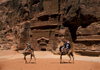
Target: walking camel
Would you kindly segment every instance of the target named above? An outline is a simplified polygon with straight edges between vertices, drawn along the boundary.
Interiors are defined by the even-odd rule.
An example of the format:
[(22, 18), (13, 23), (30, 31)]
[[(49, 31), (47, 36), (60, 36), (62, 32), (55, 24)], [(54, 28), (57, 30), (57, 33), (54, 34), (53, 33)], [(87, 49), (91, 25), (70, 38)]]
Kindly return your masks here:
[(28, 55), (32, 56), (30, 58), (29, 64), (31, 61), (33, 56), (35, 60), (35, 64), (36, 63), (36, 59), (34, 54), (34, 50), (32, 49), (27, 49), (27, 51), (22, 53), (24, 56), (25, 63), (27, 63), (26, 58), (27, 54)]
[(60, 49), (60, 63), (62, 63), (62, 55), (68, 55), (70, 59), (69, 62), (70, 62), (72, 56), (73, 60), (73, 64), (74, 62), (74, 56), (72, 50), (69, 49), (69, 50), (65, 48), (62, 48), (64, 44), (62, 41), (60, 41), (59, 46), (60, 46), (59, 51)]

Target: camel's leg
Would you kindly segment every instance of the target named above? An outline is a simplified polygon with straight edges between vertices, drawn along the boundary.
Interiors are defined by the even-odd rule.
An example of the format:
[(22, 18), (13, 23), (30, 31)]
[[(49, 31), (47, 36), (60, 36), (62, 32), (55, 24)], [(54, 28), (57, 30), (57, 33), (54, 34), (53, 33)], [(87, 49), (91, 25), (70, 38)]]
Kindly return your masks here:
[(36, 64), (36, 59), (34, 53), (31, 55), (34, 57), (35, 61)]
[(74, 62), (74, 56), (72, 51), (69, 52), (70, 58), (72, 57), (73, 59), (73, 64)]
[(73, 64), (74, 62), (74, 56), (72, 52), (71, 55), (73, 59)]
[(70, 59), (69, 61), (70, 63), (71, 58), (71, 57), (72, 56), (68, 55)]
[(32, 59), (32, 55), (34, 57), (35, 61), (36, 64), (36, 59), (34, 53), (31, 54), (30, 63)]
[(74, 62), (74, 56), (72, 56), (73, 60), (73, 64)]
[(72, 56), (73, 60), (73, 64), (74, 62), (74, 56), (71, 50), (68, 54), (69, 58), (70, 58), (69, 63), (71, 59)]
[(68, 53), (69, 59), (70, 57), (69, 63), (71, 59), (71, 50), (69, 50)]
[(26, 63), (27, 63), (26, 59), (26, 55), (24, 55), (25, 64)]
[(32, 58), (32, 54), (30, 55), (30, 59), (29, 64), (31, 62)]
[(61, 52), (60, 59), (60, 63), (62, 63), (62, 54)]

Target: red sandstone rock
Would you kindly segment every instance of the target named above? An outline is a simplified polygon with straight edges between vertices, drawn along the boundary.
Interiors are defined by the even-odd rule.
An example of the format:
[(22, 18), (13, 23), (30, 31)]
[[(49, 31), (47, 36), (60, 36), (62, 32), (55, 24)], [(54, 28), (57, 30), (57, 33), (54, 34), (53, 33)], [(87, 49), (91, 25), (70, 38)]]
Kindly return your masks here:
[[(63, 35), (65, 40), (66, 38), (71, 41), (71, 45), (74, 41), (74, 44), (76, 45), (72, 45), (72, 49), (75, 46), (76, 49), (79, 49), (86, 48), (86, 50), (90, 50), (92, 45), (94, 44), (98, 45), (94, 48), (96, 48), (96, 50), (100, 49), (100, 43), (99, 45), (100, 39), (99, 40), (100, 34), (100, 22), (98, 22), (100, 18), (99, 11), (100, 13), (99, 7), (100, 3), (99, 5), (100, 0), (90, 0), (92, 1), (84, 0), (22, 0), (1, 0), (0, 3), (0, 36), (2, 36), (2, 38), (0, 37), (2, 39), (0, 42), (5, 42), (5, 44), (11, 43), (9, 45), (13, 43), (14, 46), (15, 42), (17, 46), (18, 44), (18, 49), (23, 49), (27, 46), (25, 44), (30, 41), (32, 45), (32, 49), (33, 48), (36, 50), (41, 50), (40, 46), (38, 42), (38, 39), (40, 39), (43, 37), (49, 40), (48, 43), (43, 49), (47, 48), (47, 50), (51, 50), (51, 49), (56, 51), (58, 45), (57, 44), (60, 39), (61, 41), (61, 36), (59, 35)], [(61, 29), (62, 27), (61, 28), (62, 24), (64, 29)], [(18, 30), (17, 31), (17, 32), (14, 31)], [(0, 44), (0, 45), (4, 45), (2, 44)], [(45, 47), (47, 46), (49, 47)]]

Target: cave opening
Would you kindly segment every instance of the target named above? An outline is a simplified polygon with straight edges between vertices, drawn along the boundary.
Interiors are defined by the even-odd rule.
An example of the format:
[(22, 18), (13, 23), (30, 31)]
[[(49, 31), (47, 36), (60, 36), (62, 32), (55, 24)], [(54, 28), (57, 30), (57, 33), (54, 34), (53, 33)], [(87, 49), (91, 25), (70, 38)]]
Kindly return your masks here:
[(44, 48), (42, 48), (41, 51), (46, 51), (46, 49)]

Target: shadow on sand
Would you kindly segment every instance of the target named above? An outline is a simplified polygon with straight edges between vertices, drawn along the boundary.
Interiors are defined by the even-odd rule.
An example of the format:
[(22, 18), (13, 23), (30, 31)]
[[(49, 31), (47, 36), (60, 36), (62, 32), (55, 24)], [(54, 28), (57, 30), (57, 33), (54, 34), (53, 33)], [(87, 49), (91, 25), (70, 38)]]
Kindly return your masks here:
[[(60, 62), (60, 64), (75, 64), (72, 62), (68, 62), (62, 61), (64, 62)], [(51, 62), (51, 64), (59, 64), (59, 62)]]
[(62, 61), (64, 62), (60, 62), (60, 64), (75, 64), (72, 62), (66, 62)]
[(27, 64), (36, 64), (36, 62), (26, 62), (28, 63), (24, 63)]

